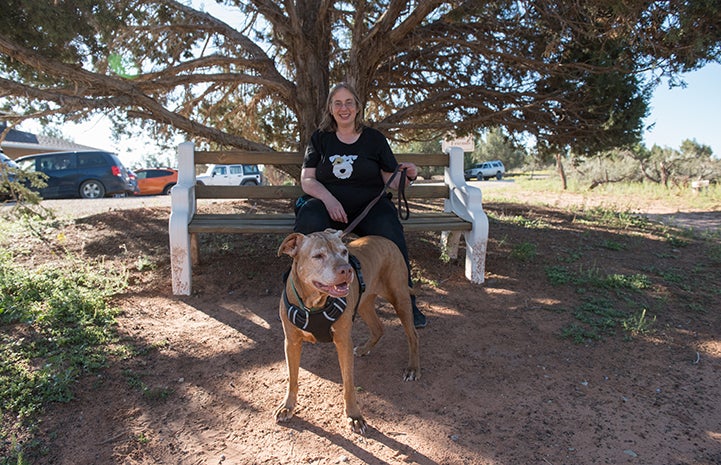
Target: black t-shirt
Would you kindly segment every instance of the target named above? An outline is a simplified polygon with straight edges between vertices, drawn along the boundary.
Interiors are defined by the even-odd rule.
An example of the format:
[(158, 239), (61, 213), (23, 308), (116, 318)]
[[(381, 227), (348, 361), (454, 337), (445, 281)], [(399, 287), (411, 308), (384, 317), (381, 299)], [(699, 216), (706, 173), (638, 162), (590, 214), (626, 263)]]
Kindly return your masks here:
[(334, 132), (315, 131), (311, 137), (311, 141), (306, 150), (303, 166), (307, 168), (316, 168), (316, 179), (324, 185), (341, 203), (349, 216), (356, 216), (374, 198), (380, 193), (384, 186), (381, 170), (392, 173), (398, 164), (385, 137), (378, 131), (372, 128), (364, 127), (357, 141), (352, 144), (347, 144), (340, 141)]

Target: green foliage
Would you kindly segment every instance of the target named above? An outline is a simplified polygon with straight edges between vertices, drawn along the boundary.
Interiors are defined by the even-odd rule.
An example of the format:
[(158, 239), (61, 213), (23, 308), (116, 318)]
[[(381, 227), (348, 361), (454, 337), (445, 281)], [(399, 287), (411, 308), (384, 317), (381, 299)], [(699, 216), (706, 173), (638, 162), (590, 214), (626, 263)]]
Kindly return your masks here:
[(167, 167), (172, 168), (177, 168), (177, 161), (175, 156), (167, 153), (146, 153), (139, 162), (134, 165), (131, 169), (150, 168), (163, 168)]
[[(8, 0), (0, 17), (0, 76), (3, 92), (2, 108), (14, 119), (57, 114), (62, 119), (78, 119), (91, 112), (107, 114), (121, 129), (144, 131), (158, 140), (182, 131), (217, 148), (232, 147), (255, 150), (303, 148), (319, 121), (330, 84), (346, 79), (358, 88), (367, 119), (398, 141), (438, 139), (449, 132), (469, 134), (481, 128), (505, 127), (505, 134), (531, 133), (539, 143), (539, 156), (572, 151), (588, 156), (615, 146), (629, 146), (639, 138), (651, 88), (663, 77), (671, 77), (719, 58), (718, 7), (715, 2), (624, 2), (540, 0), (532, 3), (504, 2), (344, 2), (325, 8), (299, 2), (220, 1), (212, 11), (188, 2)], [(516, 167), (515, 151), (502, 156), (496, 151), (478, 156), (499, 155), (510, 168)]]
[[(15, 257), (7, 249), (0, 252), (0, 375), (0, 403), (3, 407), (0, 439), (7, 442), (16, 432), (31, 428), (37, 413), (50, 402), (66, 402), (72, 399), (75, 383), (79, 376), (92, 372), (104, 366), (110, 347), (117, 339), (114, 330), (115, 317), (118, 310), (108, 305), (110, 297), (126, 287), (126, 274), (110, 269), (103, 269), (102, 264), (88, 264), (72, 257), (67, 258), (66, 265), (60, 268), (42, 266), (32, 269), (15, 263)], [(18, 460), (22, 460), (22, 450), (14, 452)]]
[(590, 288), (640, 290), (650, 287), (650, 280), (646, 274), (631, 274), (630, 275), (614, 273), (605, 274), (595, 267), (587, 267), (579, 266), (576, 271), (572, 270), (565, 266), (559, 266), (555, 265), (546, 267), (546, 276), (553, 285), (572, 284), (583, 290)]
[(149, 401), (165, 401), (173, 392), (172, 388), (164, 387), (156, 387), (154, 388), (147, 385), (145, 383), (142, 379), (144, 375), (132, 370), (125, 370), (123, 374), (130, 387), (140, 392), (143, 396), (143, 397)]
[(666, 188), (690, 189), (691, 181), (703, 179), (716, 183), (721, 182), (721, 159), (714, 158), (710, 147), (688, 139), (683, 141), (679, 149), (655, 146), (649, 149), (639, 144), (629, 149), (616, 149), (602, 152), (599, 157), (591, 158), (576, 155), (573, 159), (573, 168), (568, 175), (575, 180), (580, 184), (594, 189), (598, 186), (624, 182), (658, 184)]
[(721, 242), (713, 242), (707, 245), (708, 252), (707, 257), (708, 255), (709, 259), (718, 264), (721, 264)]
[(53, 215), (50, 211), (39, 205), (42, 200), (37, 191), (47, 185), (45, 181), (48, 177), (44, 173), (27, 171), (19, 168), (3, 166), (0, 170), (0, 199), (5, 203), (12, 202), (12, 208), (3, 211), (3, 215), (6, 219), (30, 216), (48, 217)]
[(581, 224), (598, 224), (607, 227), (611, 227), (619, 229), (625, 229), (633, 227), (642, 228), (649, 226), (650, 224), (649, 220), (642, 215), (627, 211), (617, 211), (612, 209), (601, 207), (595, 207), (579, 213), (575, 221)]
[[(428, 154), (441, 153), (441, 141), (433, 139), (435, 140), (423, 141), (415, 141), (397, 144), (392, 147), (395, 153), (411, 153)], [(434, 176), (443, 176), (444, 172), (443, 167), (438, 167), (422, 166), (418, 175), (425, 179), (430, 179)]]
[(465, 166), (469, 167), (474, 164), (490, 160), (502, 160), (507, 171), (509, 171), (519, 168), (524, 165), (527, 155), (526, 150), (516, 141), (507, 135), (503, 128), (495, 127), (485, 131), (482, 137), (477, 138), (474, 152), (465, 156)]
[(531, 219), (521, 215), (508, 216), (502, 215), (500, 216), (492, 214), (490, 216), (494, 218), (499, 221), (520, 226), (525, 228), (532, 229), (543, 229), (548, 228), (551, 226), (541, 218), (535, 218)]
[(584, 249), (556, 255), (555, 261), (545, 267), (546, 278), (553, 287), (567, 287), (578, 295), (581, 301), (571, 312), (573, 318), (560, 331), (560, 336), (578, 343), (597, 341), (621, 331), (627, 339), (652, 333), (658, 315), (662, 312), (669, 299), (681, 299), (682, 303), (673, 303), (688, 309), (690, 314), (703, 314), (720, 291), (716, 283), (719, 278), (718, 274), (719, 250), (717, 237), (705, 237), (690, 230), (682, 230), (664, 225), (656, 225), (638, 215), (604, 208), (574, 211), (575, 222), (592, 225), (598, 225), (609, 231), (615, 229), (615, 237), (603, 239), (598, 245), (621, 256), (628, 250), (633, 250), (635, 239), (625, 241), (624, 237), (634, 237), (640, 232), (653, 235), (657, 244), (666, 241), (669, 245), (667, 254), (662, 255), (662, 262), (679, 259), (679, 247), (702, 247), (707, 251), (705, 260), (696, 261), (692, 266), (685, 266), (680, 263), (676, 266), (667, 265), (650, 267), (639, 266), (636, 272), (632, 266), (623, 265), (624, 273), (590, 264), (584, 259)]
[(529, 261), (535, 258), (537, 254), (537, 249), (536, 245), (528, 242), (524, 242), (514, 246), (510, 253), (511, 257), (521, 261)]
[(547, 266), (546, 275), (550, 283), (556, 286), (571, 285), (586, 298), (573, 313), (575, 321), (565, 326), (561, 331), (561, 337), (572, 340), (577, 343), (581, 343), (591, 340), (598, 340), (605, 336), (612, 335), (618, 327), (634, 336), (647, 333), (652, 322), (645, 318), (645, 309), (642, 315), (629, 315), (626, 304), (615, 303), (614, 298), (608, 291), (615, 290), (617, 296), (626, 290), (636, 295), (651, 286), (651, 280), (647, 275), (638, 273), (630, 274), (611, 273), (605, 274), (596, 268), (587, 268), (579, 267), (577, 271), (572, 270), (565, 266)]
[(565, 339), (569, 339), (578, 344), (582, 344), (590, 340), (597, 340), (601, 338), (596, 332), (585, 327), (577, 324), (571, 324), (566, 326), (561, 329), (561, 338)]
[(632, 315), (622, 321), (622, 328), (633, 336), (651, 333), (652, 327), (656, 320), (655, 315), (650, 320), (646, 316), (646, 309), (644, 309), (638, 314)]
[(618, 251), (626, 249), (626, 246), (623, 244), (613, 240), (606, 240), (602, 242), (601, 247), (605, 248), (609, 250)]
[[(36, 50), (40, 55), (51, 56), (64, 63), (79, 63), (90, 57), (101, 55), (104, 49), (103, 38), (97, 36), (94, 27), (107, 21), (112, 16), (106, 3), (93, 0), (85, 0), (49, 2), (38, 0), (7, 0), (2, 7), (3, 13), (0, 17), (0, 28), (4, 36), (26, 47)], [(42, 74), (28, 66), (17, 63), (8, 55), (0, 54), (0, 69), (7, 70), (14, 69), (21, 78), (42, 80), (49, 84), (54, 84), (52, 78), (44, 79)], [(90, 16), (96, 19), (92, 22), (87, 21)]]

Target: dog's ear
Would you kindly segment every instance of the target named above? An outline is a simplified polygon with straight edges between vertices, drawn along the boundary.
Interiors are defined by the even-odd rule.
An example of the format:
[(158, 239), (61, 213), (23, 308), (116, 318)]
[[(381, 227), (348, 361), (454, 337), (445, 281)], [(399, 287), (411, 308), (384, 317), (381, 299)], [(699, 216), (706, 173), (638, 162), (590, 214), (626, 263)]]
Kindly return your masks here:
[(341, 238), (342, 232), (342, 231), (331, 228), (328, 228), (324, 230), (324, 233), (331, 235), (337, 236), (337, 237)]
[(282, 254), (286, 254), (292, 257), (294, 257), (302, 240), (305, 236), (300, 233), (292, 233), (285, 238), (281, 244), (278, 251), (278, 256), (281, 256)]

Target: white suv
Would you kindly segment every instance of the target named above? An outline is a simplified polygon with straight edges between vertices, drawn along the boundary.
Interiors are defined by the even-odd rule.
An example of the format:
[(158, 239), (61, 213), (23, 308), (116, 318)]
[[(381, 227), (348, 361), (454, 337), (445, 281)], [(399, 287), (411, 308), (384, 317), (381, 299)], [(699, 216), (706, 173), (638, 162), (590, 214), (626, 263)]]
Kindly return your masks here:
[(260, 185), (262, 182), (262, 175), (257, 165), (244, 165), (240, 164), (222, 165), (211, 164), (204, 174), (197, 176), (196, 180), (198, 184), (223, 186), (232, 185)]
[(476, 164), (471, 168), (464, 171), (464, 176), (467, 181), (474, 178), (480, 181), (483, 180), (487, 180), (493, 177), (499, 180), (501, 180), (505, 172), (505, 168), (503, 164), (500, 159)]

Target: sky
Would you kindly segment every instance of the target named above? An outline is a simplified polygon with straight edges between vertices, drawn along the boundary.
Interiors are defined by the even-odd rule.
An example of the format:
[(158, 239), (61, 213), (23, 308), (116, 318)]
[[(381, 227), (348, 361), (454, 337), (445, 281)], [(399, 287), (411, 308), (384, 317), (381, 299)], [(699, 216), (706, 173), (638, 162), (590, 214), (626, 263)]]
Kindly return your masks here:
[[(683, 79), (687, 84), (686, 88), (676, 87), (669, 89), (666, 82), (661, 83), (656, 89), (650, 103), (650, 113), (645, 122), (645, 126), (650, 128), (645, 131), (644, 138), (645, 145), (649, 148), (655, 145), (679, 150), (682, 141), (686, 139), (694, 139), (700, 144), (710, 146), (715, 156), (721, 159), (721, 64), (712, 63), (699, 70), (683, 75)], [(63, 132), (67, 139), (83, 145), (116, 152), (128, 167), (137, 167), (148, 154), (156, 154), (174, 161), (174, 153), (163, 152), (149, 140), (141, 137), (120, 139), (117, 143), (113, 140), (109, 123), (107, 118), (99, 117), (89, 122), (78, 125), (67, 125), (63, 127)], [(39, 133), (39, 127), (31, 122), (24, 122), (18, 129)]]
[(699, 70), (683, 75), (683, 79), (687, 84), (686, 88), (677, 87), (669, 89), (667, 83), (663, 83), (657, 87), (650, 103), (650, 114), (645, 121), (647, 126), (654, 125), (651, 129), (647, 130), (644, 137), (646, 146), (650, 148), (654, 145), (678, 149), (684, 139), (695, 139), (698, 143), (710, 146), (715, 156), (721, 159), (721, 64), (712, 63)]

